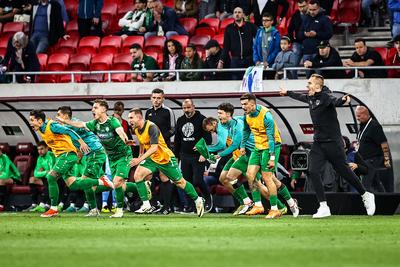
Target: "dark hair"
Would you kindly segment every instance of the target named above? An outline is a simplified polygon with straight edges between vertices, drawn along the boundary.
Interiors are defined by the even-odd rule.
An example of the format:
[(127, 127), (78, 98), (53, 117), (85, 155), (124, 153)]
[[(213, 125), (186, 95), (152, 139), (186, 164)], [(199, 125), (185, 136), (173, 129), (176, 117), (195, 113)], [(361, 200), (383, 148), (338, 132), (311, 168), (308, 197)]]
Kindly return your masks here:
[(312, 5), (317, 4), (315, 5), (320, 6), (320, 2), (317, 0), (310, 0), (309, 4)]
[(246, 93), (244, 94), (240, 97), (240, 101), (245, 100), (249, 100), (249, 101), (251, 100), (255, 102), (256, 102), (256, 96), (253, 94), (250, 93)]
[(48, 146), (46, 142), (44, 141), (40, 141), (37, 143), (37, 147), (38, 147), (42, 146), (47, 148)]
[(107, 111), (109, 108), (107, 101), (104, 99), (97, 99), (93, 102), (96, 104), (96, 103), (100, 105), (101, 106), (105, 107)]
[[(136, 0), (139, 2), (145, 4), (147, 4), (147, 0)], [(133, 1), (136, 2), (135, 0)]]
[(234, 106), (230, 103), (224, 102), (226, 103), (221, 103), (217, 108), (218, 110), (222, 110), (226, 112), (231, 114), (232, 117), (234, 113)]
[(271, 14), (267, 12), (265, 12), (262, 14), (262, 17), (272, 18), (270, 19), (274, 20), (274, 16)]
[(202, 123), (202, 127), (205, 131), (207, 125), (212, 125), (213, 122), (218, 122), (218, 120), (216, 118), (212, 117), (208, 117), (204, 119)]
[(121, 108), (123, 111), (124, 109), (124, 103), (122, 101), (118, 101), (114, 103), (114, 109), (113, 107), (114, 111), (116, 110), (119, 110)]
[(143, 113), (141, 109), (137, 107), (133, 108), (128, 112), (130, 113), (134, 113), (134, 114), (143, 116)]
[(354, 43), (361, 42), (362, 42), (365, 46), (366, 42), (364, 38), (356, 38), (354, 41)]
[(133, 49), (142, 50), (142, 46), (140, 44), (136, 43), (132, 44), (130, 47), (130, 49)]
[(284, 35), (284, 36), (281, 37), (281, 41), (284, 40), (286, 40), (290, 45), (291, 41), (291, 40), (289, 36)]
[(30, 116), (32, 116), (36, 119), (40, 119), (44, 122), (46, 118), (46, 117), (45, 113), (41, 110), (33, 110), (30, 112)]
[(189, 43), (186, 48), (190, 48), (195, 52), (193, 60), (193, 65), (196, 66), (198, 65), (198, 60), (200, 60), (200, 58), (197, 52), (197, 48), (195, 44), (191, 43)]
[(345, 148), (345, 149), (349, 150), (347, 149), (350, 149), (351, 144), (349, 138), (346, 136), (342, 136), (343, 140), (344, 140)]
[(70, 106), (62, 106), (58, 108), (58, 111), (61, 111), (62, 114), (66, 114), (70, 117), (68, 118), (72, 118), (72, 110)]
[(308, 2), (306, 0), (297, 0), (298, 5), (299, 3)]
[(169, 53), (167, 44), (170, 42), (172, 42), (175, 47), (176, 53), (178, 56), (182, 54), (183, 49), (181, 44), (176, 40), (172, 39), (168, 39), (170, 40), (166, 40), (164, 44), (163, 53), (164, 61), (168, 61), (169, 60), (168, 55), (169, 57)]
[(160, 94), (164, 95), (164, 91), (163, 90), (159, 88), (156, 88), (152, 90), (151, 94)]

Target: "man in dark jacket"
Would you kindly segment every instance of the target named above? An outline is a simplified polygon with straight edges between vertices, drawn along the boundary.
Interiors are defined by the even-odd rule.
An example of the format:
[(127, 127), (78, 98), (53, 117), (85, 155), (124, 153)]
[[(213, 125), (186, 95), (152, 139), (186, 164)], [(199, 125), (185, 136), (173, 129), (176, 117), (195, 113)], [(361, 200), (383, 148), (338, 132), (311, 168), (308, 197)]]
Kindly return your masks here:
[[(203, 121), (206, 117), (199, 112), (195, 110), (195, 105), (191, 99), (185, 99), (182, 104), (184, 115), (178, 118), (176, 126), (176, 131), (174, 141), (175, 146), (174, 153), (180, 160), (183, 177), (192, 183), (195, 187), (199, 187), (203, 196), (206, 201), (206, 210), (210, 210), (212, 207), (212, 199), (208, 188), (203, 178), (205, 167), (205, 162), (198, 152), (193, 150), (196, 143), (203, 137), (207, 144), (211, 144), (211, 134), (205, 131), (202, 126)], [(185, 195), (180, 193), (181, 198), (186, 206), (195, 206), (193, 205), (188, 205)]]
[(302, 40), (303, 48), (303, 61), (310, 60), (316, 55), (318, 51), (317, 46), (321, 40), (328, 40), (332, 37), (333, 33), (333, 29), (332, 24), (328, 17), (321, 12), (319, 2), (316, 0), (310, 0), (308, 8), (308, 14), (305, 19), (300, 30), (299, 35), (300, 40)]
[(331, 91), (324, 85), (324, 78), (320, 75), (314, 73), (308, 81), (308, 94), (301, 94), (281, 88), (280, 95), (286, 95), (292, 98), (303, 102), (308, 103), (312, 122), (314, 129), (314, 141), (310, 153), (310, 160), (309, 175), (316, 193), (317, 199), (320, 205), (318, 211), (313, 216), (313, 218), (320, 218), (329, 217), (331, 213), (326, 201), (326, 197), (321, 179), (322, 170), (326, 162), (329, 161), (339, 175), (355, 188), (362, 197), (368, 215), (372, 216), (375, 212), (375, 199), (373, 194), (366, 191), (358, 178), (346, 163), (346, 159), (339, 122), (337, 116), (336, 107), (350, 103), (350, 97), (347, 95), (339, 99), (331, 95)]
[(103, 0), (79, 0), (78, 11), (78, 30), (81, 37), (87, 36), (91, 35), (102, 36), (102, 28), (101, 15), (101, 11), (103, 7)]
[[(224, 34), (224, 40), (223, 44), (224, 46), (218, 66), (221, 69), (225, 67), (225, 63), (231, 54), (231, 68), (246, 68), (253, 65), (253, 40), (256, 36), (257, 28), (254, 24), (245, 21), (244, 16), (243, 9), (237, 6), (234, 10), (234, 22), (226, 27)], [(243, 75), (243, 72), (232, 72), (232, 79), (235, 80), (242, 79)]]
[[(212, 39), (211, 40), (207, 42), (204, 48), (206, 51), (206, 59), (204, 63), (204, 68), (207, 69), (215, 69), (218, 67), (218, 63), (221, 57), (222, 51), (221, 47), (220, 46), (216, 40)], [(229, 74), (226, 72), (206, 72), (208, 73), (204, 73), (205, 79), (208, 80), (225, 80), (229, 78)], [(227, 61), (224, 65), (225, 68), (229, 68), (230, 64), (230, 59), (228, 56)]]
[[(272, 14), (273, 18), (277, 18), (278, 16), (278, 7), (282, 5), (282, 9), (279, 15), (279, 21), (275, 22), (279, 24), (286, 15), (289, 8), (289, 4), (287, 0), (264, 1), (262, 1), (254, 0), (253, 2), (253, 6), (252, 11), (254, 15), (254, 23), (259, 27), (263, 25), (262, 22), (262, 14), (267, 13)], [(260, 7), (260, 3), (261, 4), (265, 5), (262, 7)]]
[(307, 15), (308, 9), (308, 4), (306, 0), (297, 0), (298, 9), (292, 16), (292, 18), (288, 27), (288, 36), (292, 41), (292, 49), (296, 56), (296, 67), (300, 62), (303, 56), (303, 49), (302, 40), (300, 36), (301, 29), (303, 22), (304, 22)]
[[(319, 52), (312, 60), (306, 60), (304, 63), (304, 67), (309, 68), (318, 68), (338, 66), (342, 67), (343, 65), (342, 61), (339, 54), (335, 48), (331, 47), (329, 41), (324, 40), (320, 42), (318, 46)], [(345, 78), (346, 75), (344, 70), (318, 70), (315, 72), (321, 75), (325, 78), (330, 79)]]
[(35, 48), (36, 53), (46, 53), (48, 47), (57, 43), (60, 38), (68, 39), (70, 37), (65, 34), (63, 21), (61, 13), (61, 7), (58, 2), (54, 1), (44, 0), (40, 0), (37, 4), (33, 5), (32, 12), (31, 35), (30, 39)]

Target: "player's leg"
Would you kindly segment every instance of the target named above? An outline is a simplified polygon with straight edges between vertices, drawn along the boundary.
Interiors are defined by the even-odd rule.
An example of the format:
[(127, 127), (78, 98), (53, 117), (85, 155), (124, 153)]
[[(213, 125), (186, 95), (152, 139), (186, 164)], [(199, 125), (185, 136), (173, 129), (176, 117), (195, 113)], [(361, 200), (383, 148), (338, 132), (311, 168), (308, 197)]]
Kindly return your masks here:
[(29, 185), (32, 203), (31, 206), (24, 210), (22, 211), (26, 212), (28, 211), (32, 212), (37, 210), (36, 209), (39, 203), (39, 187), (43, 185), (42, 180), (33, 176), (29, 178)]
[(156, 163), (155, 163), (149, 158), (145, 159), (147, 160), (142, 161), (136, 169), (134, 175), (134, 179), (137, 186), (137, 190), (140, 198), (142, 202), (142, 206), (137, 210), (134, 212), (140, 214), (145, 213), (149, 213), (152, 211), (152, 207), (149, 200), (148, 189), (148, 188), (145, 183), (146, 176), (147, 177), (151, 177), (151, 174), (156, 172), (158, 171)]
[[(269, 192), (267, 188), (262, 182), (262, 180), (261, 175), (257, 175), (256, 180), (257, 193), (258, 191), (268, 202), (270, 197)], [(277, 204), (278, 208), (282, 215), (286, 214), (287, 213), (287, 209), (286, 205), (281, 202), (278, 197), (277, 202)], [(245, 214), (247, 214), (247, 215), (251, 215), (253, 214), (248, 214), (249, 212)], [(254, 205), (253, 209), (255, 207)]]
[(0, 212), (4, 211), (5, 209), (7, 194), (6, 185), (9, 184), (13, 184), (13, 179), (9, 178), (4, 178), (6, 179), (0, 178)]

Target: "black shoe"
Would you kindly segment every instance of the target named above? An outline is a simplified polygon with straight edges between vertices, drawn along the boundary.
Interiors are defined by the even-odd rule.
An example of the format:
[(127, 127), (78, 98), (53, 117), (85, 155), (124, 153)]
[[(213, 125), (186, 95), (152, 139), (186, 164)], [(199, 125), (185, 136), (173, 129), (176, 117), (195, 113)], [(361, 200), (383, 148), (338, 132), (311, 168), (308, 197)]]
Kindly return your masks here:
[(162, 215), (167, 215), (171, 213), (172, 211), (170, 209), (164, 208), (166, 209), (162, 208), (157, 212), (155, 213)]
[(184, 207), (182, 211), (179, 213), (184, 214), (194, 214), (194, 211), (193, 207), (189, 206), (185, 206), (187, 207)]
[(210, 213), (208, 212), (212, 211), (213, 207), (213, 199), (211, 195), (205, 199), (205, 213)]

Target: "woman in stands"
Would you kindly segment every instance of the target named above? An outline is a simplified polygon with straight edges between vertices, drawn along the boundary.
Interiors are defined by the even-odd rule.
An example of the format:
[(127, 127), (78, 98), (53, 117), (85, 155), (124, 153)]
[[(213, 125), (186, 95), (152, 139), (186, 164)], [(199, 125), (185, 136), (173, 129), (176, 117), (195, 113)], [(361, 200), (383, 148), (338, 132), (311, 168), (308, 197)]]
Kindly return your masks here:
[[(193, 44), (188, 44), (188, 45), (185, 50), (185, 57), (181, 65), (181, 69), (202, 69), (204, 65), (204, 63), (197, 52), (196, 46)], [(181, 80), (184, 81), (196, 81), (203, 80), (203, 73), (199, 72), (185, 72), (180, 74)]]
[[(395, 52), (391, 58), (389, 58), (389, 64), (387, 65), (394, 66), (400, 66), (400, 35), (399, 35), (394, 38), (394, 46), (396, 51)], [(392, 69), (388, 70), (388, 77), (391, 78), (400, 78), (400, 69)]]
[[(166, 41), (163, 50), (163, 69), (168, 70), (174, 70), (179, 69), (181, 68), (181, 64), (184, 58), (182, 54), (182, 48), (181, 44), (177, 41), (172, 39)], [(161, 80), (164, 81), (172, 81), (176, 80), (176, 73), (172, 72), (168, 72), (170, 73), (163, 73), (161, 76)]]

